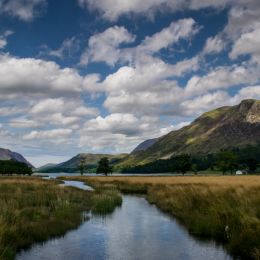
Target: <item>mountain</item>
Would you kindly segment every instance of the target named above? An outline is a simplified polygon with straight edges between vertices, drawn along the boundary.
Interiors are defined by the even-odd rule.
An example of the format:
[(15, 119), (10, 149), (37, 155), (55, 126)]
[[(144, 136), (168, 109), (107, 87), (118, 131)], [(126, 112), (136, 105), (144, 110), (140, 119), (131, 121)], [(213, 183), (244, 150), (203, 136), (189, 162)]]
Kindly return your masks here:
[(146, 150), (156, 142), (158, 141), (158, 138), (153, 138), (155, 139), (149, 139), (143, 142), (136, 147), (131, 153), (133, 154), (141, 151), (145, 151)]
[(119, 163), (117, 167), (131, 166), (140, 164), (144, 164), (156, 160), (169, 158), (174, 155), (187, 153), (188, 154), (204, 154), (217, 152), (221, 149), (237, 147), (243, 147), (247, 145), (255, 145), (260, 144), (260, 101), (251, 99), (242, 101), (239, 105), (233, 106), (226, 106), (204, 113), (190, 124), (176, 131), (173, 131), (162, 137), (144, 151), (139, 151), (136, 153), (132, 153)]
[(37, 172), (48, 173), (68, 172), (71, 173), (75, 172), (79, 172), (79, 165), (82, 160), (85, 162), (85, 170), (89, 172), (94, 171), (97, 166), (99, 160), (104, 157), (108, 157), (111, 163), (114, 164), (120, 162), (120, 160), (126, 156), (125, 154), (114, 155), (108, 154), (96, 154), (86, 153), (83, 153), (79, 154), (67, 161), (56, 165), (51, 166), (51, 165), (44, 166), (37, 169)]
[(0, 148), (0, 160), (13, 160), (18, 162), (22, 162), (29, 166), (29, 167), (34, 168), (34, 166), (29, 162), (20, 154), (12, 151), (8, 149)]
[(38, 171), (36, 172), (42, 172), (46, 171), (51, 168), (55, 167), (57, 164), (51, 163), (49, 163), (44, 165), (40, 167), (39, 166), (36, 170)]

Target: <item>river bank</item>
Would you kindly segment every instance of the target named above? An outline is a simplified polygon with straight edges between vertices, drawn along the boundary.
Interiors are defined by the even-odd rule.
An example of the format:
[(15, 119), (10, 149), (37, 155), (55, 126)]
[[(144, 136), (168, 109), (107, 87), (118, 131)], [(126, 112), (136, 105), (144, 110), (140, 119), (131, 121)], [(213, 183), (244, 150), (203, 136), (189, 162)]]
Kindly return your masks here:
[(260, 259), (260, 176), (237, 176), (191, 177), (187, 177), (73, 177), (65, 177), (65, 179), (71, 179), (83, 181), (99, 189), (115, 189), (119, 190), (123, 193), (140, 193), (145, 194), (149, 202), (153, 203), (161, 209), (175, 217), (187, 228), (192, 235), (202, 238), (212, 238), (222, 243), (233, 256), (245, 259)]
[(30, 246), (33, 243), (47, 240), (55, 236), (60, 236), (64, 234), (69, 230), (75, 229), (85, 220), (82, 213), (90, 210), (98, 214), (104, 214), (112, 212), (116, 206), (121, 206), (122, 200), (116, 191), (102, 191), (98, 190), (94, 192), (86, 191), (72, 187), (61, 186), (62, 181), (58, 181), (54, 180), (50, 181), (32, 177), (0, 177), (0, 259), (14, 259), (16, 254), (17, 250)]
[(96, 260), (117, 260), (121, 259), (128, 260), (134, 260), (138, 259), (147, 260), (157, 260), (161, 259), (168, 260), (176, 259), (187, 260), (199, 260), (203, 259), (212, 260), (231, 260), (232, 258), (221, 246), (212, 241), (201, 241), (192, 237), (174, 218), (164, 213), (156, 207), (147, 202), (144, 196), (130, 195), (122, 195), (123, 201), (122, 206), (115, 209), (112, 214), (103, 216), (95, 215), (90, 215), (89, 220), (85, 222), (76, 229), (69, 232), (64, 236), (56, 239), (51, 239), (42, 244), (36, 243), (30, 249), (22, 251), (17, 255), (16, 260), (41, 259), (70, 260), (95, 259)]

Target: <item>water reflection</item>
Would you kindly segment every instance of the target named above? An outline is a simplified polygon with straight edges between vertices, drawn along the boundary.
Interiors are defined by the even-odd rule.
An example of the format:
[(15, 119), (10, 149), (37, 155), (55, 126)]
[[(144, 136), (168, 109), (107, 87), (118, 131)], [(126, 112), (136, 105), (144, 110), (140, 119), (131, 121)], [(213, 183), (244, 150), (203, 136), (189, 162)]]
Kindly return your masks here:
[(175, 220), (159, 211), (155, 206), (151, 205), (143, 198), (132, 196), (124, 196), (122, 207), (116, 209), (112, 215), (104, 217), (92, 216), (90, 220), (84, 223), (76, 230), (67, 233), (64, 237), (51, 240), (41, 245), (36, 243), (31, 249), (22, 252), (17, 256), (17, 260), (38, 259), (73, 260), (82, 259), (97, 259), (130, 260), (147, 259), (151, 260), (156, 259), (180, 259), (184, 260), (193, 259), (199, 260), (204, 259), (232, 259), (223, 249), (212, 242), (204, 242), (198, 241), (189, 235), (185, 229), (178, 224)]
[(93, 188), (89, 186), (84, 184), (83, 182), (79, 181), (62, 181), (65, 183), (59, 185), (62, 186), (67, 186), (74, 187), (84, 190), (92, 191), (94, 190)]

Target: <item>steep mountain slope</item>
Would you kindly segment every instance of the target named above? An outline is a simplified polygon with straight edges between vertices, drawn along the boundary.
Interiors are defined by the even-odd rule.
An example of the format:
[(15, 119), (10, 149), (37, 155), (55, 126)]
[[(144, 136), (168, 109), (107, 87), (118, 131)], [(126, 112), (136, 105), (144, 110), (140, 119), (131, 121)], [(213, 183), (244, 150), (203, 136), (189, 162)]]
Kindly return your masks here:
[(260, 143), (260, 100), (243, 100), (239, 105), (222, 107), (205, 113), (194, 121), (189, 125), (184, 127), (179, 130), (170, 132), (170, 133), (162, 137), (145, 151), (131, 154), (127, 157), (118, 166), (118, 167), (135, 165), (150, 162), (154, 160), (168, 158), (173, 155), (185, 153), (192, 154), (200, 154), (213, 153), (225, 148), (238, 147), (242, 147), (250, 144), (254, 145)]
[(28, 165), (29, 167), (34, 168), (34, 166), (25, 159), (21, 154), (14, 152), (12, 152), (12, 151), (8, 149), (0, 148), (0, 160), (12, 160), (20, 162), (22, 162)]
[(156, 142), (158, 141), (158, 138), (153, 138), (155, 139), (149, 139), (143, 142), (136, 147), (131, 153), (136, 153), (141, 151), (145, 151), (146, 150), (150, 147)]
[(45, 167), (41, 167), (36, 170), (39, 172), (45, 173), (58, 172), (71, 172), (71, 173), (80, 171), (79, 170), (79, 164), (83, 161), (84, 161), (86, 170), (93, 170), (95, 169), (97, 165), (99, 160), (103, 157), (108, 157), (112, 164), (118, 162), (127, 155), (123, 154), (116, 155), (106, 154), (101, 154), (81, 153), (83, 154), (79, 154), (67, 161), (57, 165)]

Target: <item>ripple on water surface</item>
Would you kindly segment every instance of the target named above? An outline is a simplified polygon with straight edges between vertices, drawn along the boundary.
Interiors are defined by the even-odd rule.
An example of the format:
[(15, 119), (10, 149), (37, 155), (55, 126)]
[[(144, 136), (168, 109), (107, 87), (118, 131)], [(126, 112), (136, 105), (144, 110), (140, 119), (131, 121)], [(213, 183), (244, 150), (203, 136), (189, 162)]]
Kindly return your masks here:
[(211, 260), (215, 260), (232, 259), (221, 246), (217, 246), (214, 242), (202, 242), (195, 239), (189, 235), (187, 231), (172, 218), (158, 210), (155, 206), (151, 205), (142, 197), (130, 196), (123, 196), (123, 203), (121, 208), (117, 208), (113, 214), (105, 217), (92, 216), (89, 221), (85, 222), (77, 229), (69, 232), (63, 237), (50, 240), (42, 244), (35, 244), (28, 250), (22, 251), (17, 256), (16, 260), (41, 259), (66, 260), (98, 259), (125, 260), (135, 259), (140, 260), (147, 259), (151, 260), (156, 259), (178, 259), (185, 260), (191, 259), (200, 260), (204, 259)]

